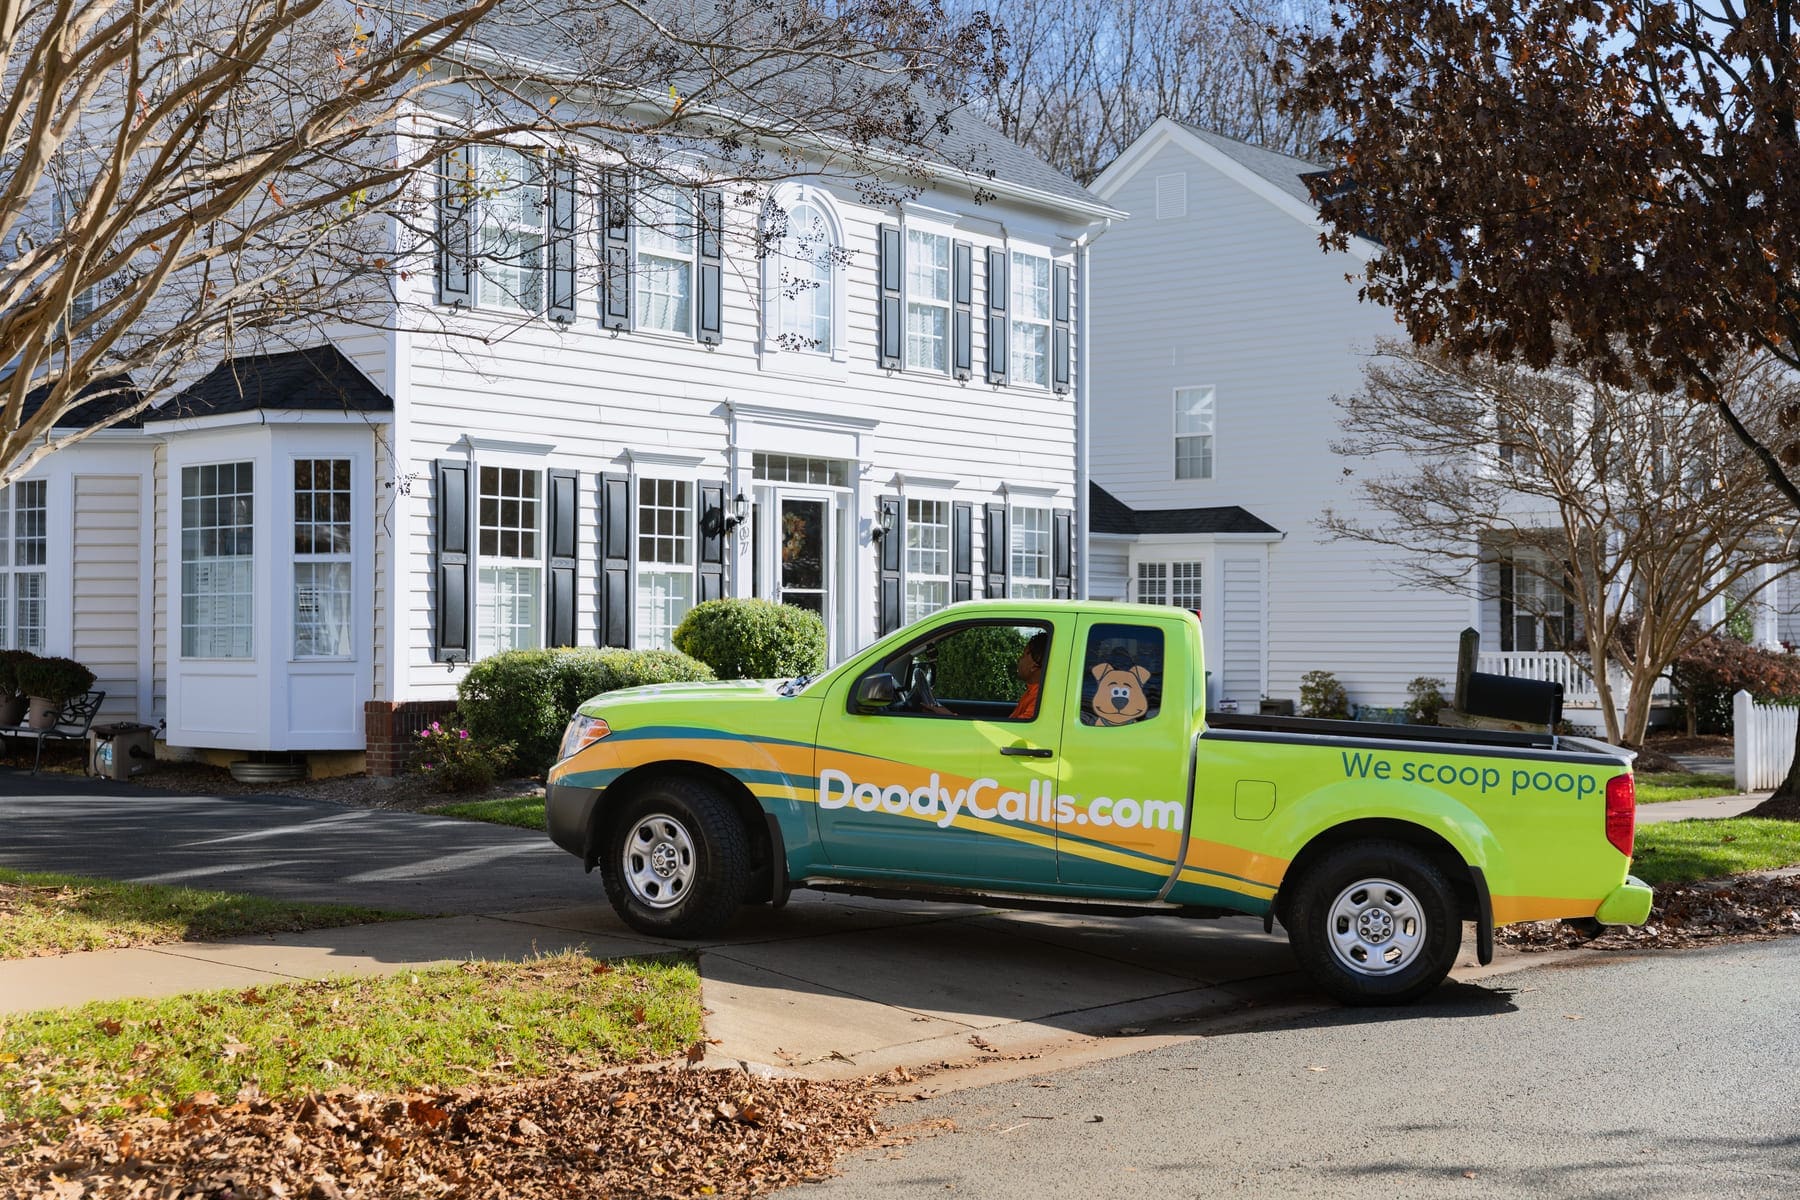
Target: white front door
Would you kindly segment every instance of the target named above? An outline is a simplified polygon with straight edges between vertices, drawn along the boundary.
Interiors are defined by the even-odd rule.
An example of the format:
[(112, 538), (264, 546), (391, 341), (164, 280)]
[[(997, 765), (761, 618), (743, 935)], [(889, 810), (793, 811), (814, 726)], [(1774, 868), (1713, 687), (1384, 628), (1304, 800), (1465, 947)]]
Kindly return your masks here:
[(759, 488), (756, 509), (757, 593), (776, 602), (793, 605), (817, 613), (825, 624), (828, 657), (835, 662), (845, 652), (841, 642), (847, 625), (843, 611), (848, 591), (841, 578), (846, 559), (844, 552), (845, 499), (840, 493), (774, 486)]

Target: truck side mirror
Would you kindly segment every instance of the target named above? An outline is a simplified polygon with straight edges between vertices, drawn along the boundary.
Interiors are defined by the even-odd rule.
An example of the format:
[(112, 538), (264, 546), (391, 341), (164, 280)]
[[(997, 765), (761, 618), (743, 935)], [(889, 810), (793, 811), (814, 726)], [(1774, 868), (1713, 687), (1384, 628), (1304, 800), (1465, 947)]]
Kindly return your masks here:
[(887, 673), (866, 675), (858, 681), (854, 694), (854, 705), (859, 712), (873, 712), (888, 708), (895, 703), (899, 695), (899, 685), (894, 676)]

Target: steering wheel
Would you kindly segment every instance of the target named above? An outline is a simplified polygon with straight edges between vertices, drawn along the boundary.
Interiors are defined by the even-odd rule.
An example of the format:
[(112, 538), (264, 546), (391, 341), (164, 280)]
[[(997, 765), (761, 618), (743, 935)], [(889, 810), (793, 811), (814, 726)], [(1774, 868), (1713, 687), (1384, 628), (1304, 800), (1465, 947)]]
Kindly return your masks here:
[(939, 705), (932, 688), (932, 665), (928, 662), (916, 659), (912, 664), (906, 701), (906, 708), (915, 711), (923, 711)]

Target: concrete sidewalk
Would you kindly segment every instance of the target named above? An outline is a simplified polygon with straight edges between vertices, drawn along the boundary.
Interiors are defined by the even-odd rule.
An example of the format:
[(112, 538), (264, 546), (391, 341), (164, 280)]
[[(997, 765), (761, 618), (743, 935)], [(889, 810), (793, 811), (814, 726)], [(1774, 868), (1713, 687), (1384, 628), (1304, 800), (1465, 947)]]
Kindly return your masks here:
[(1765, 791), (1726, 796), (1638, 805), (1636, 811), (1638, 824), (1644, 824), (1694, 819), (1716, 819), (1738, 816), (1758, 806), (1769, 797), (1770, 793)]

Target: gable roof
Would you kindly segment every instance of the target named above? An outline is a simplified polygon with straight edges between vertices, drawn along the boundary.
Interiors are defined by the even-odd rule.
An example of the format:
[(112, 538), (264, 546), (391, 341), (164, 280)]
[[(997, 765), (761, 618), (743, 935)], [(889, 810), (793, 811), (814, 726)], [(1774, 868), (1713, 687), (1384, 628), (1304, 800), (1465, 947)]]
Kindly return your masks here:
[(1278, 152), (1185, 123), (1180, 123), (1184, 130), (1289, 195), (1311, 207), (1316, 207), (1311, 191), (1305, 182), (1306, 177), (1327, 171), (1324, 165)]
[(208, 374), (162, 406), (145, 414), (146, 421), (156, 422), (261, 410), (314, 411), (353, 413), (392, 412), (394, 402), (333, 345), (321, 346), (272, 354), (238, 356), (222, 361)]
[[(966, 105), (946, 116), (923, 159), (941, 169), (946, 181), (966, 180), (979, 189), (1004, 184), (1097, 216), (1122, 216), (1088, 189), (1004, 135)], [(595, 70), (594, 49), (620, 30), (594, 31), (592, 10), (572, 9), (584, 18), (584, 24), (558, 24), (528, 0), (501, 0), (472, 37), (475, 47), (541, 70), (578, 78)], [(780, 113), (783, 95), (846, 93), (846, 107), (854, 111), (856, 79), (841, 62), (825, 66), (798, 54), (784, 70), (763, 56), (745, 90), (733, 98)], [(383, 0), (379, 5), (396, 24), (417, 23), (441, 16), (457, 7), (455, 0)], [(716, 7), (707, 0), (646, 0), (644, 14), (675, 28), (696, 24), (696, 13)], [(671, 60), (667, 77), (643, 81), (646, 97), (670, 86), (685, 95), (704, 91), (707, 78)], [(779, 38), (782, 2), (731, 6), (727, 14), (735, 28), (760, 19), (774, 23), (770, 38)], [(629, 6), (612, 6), (606, 20), (617, 27), (634, 18)], [(729, 100), (712, 101), (724, 112)], [(925, 104), (926, 111), (935, 113), (937, 105)]]
[[(78, 392), (78, 404), (57, 418), (53, 429), (79, 429), (97, 424), (115, 413), (138, 404), (142, 397), (129, 375), (91, 383)], [(50, 390), (49, 386), (40, 386), (27, 394), (23, 402), (21, 420), (28, 420), (39, 411), (48, 398)], [(112, 428), (137, 428), (142, 426), (144, 414), (138, 413), (117, 422)]]
[(1226, 534), (1230, 533), (1281, 534), (1279, 530), (1239, 506), (1135, 510), (1113, 496), (1097, 483), (1090, 481), (1089, 490), (1090, 527), (1093, 533), (1128, 535), (1165, 534)]

